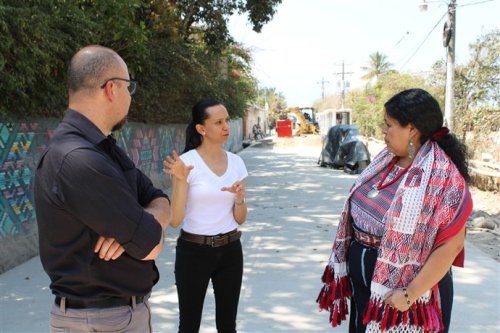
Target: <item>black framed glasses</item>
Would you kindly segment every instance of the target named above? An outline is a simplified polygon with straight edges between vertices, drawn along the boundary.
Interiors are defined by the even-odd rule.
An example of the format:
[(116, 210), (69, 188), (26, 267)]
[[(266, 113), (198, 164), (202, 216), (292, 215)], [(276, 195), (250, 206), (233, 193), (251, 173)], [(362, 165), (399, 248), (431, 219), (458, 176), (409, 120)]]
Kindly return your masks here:
[(138, 81), (136, 80), (114, 77), (109, 79), (108, 79), (99, 87), (102, 89), (104, 88), (109, 81), (115, 80), (119, 80), (124, 81), (129, 83), (128, 87), (127, 88), (131, 96), (136, 92)]

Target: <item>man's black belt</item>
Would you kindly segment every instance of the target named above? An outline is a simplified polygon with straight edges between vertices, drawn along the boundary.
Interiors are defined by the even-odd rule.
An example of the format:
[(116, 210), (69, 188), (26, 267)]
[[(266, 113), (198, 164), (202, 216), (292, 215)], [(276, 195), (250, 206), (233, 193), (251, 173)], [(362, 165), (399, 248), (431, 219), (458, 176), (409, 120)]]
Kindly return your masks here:
[(223, 234), (211, 236), (200, 235), (189, 233), (181, 229), (179, 237), (184, 240), (195, 243), (203, 245), (207, 245), (213, 247), (218, 247), (223, 246), (240, 239), (241, 235), (241, 231), (234, 230), (230, 232)]
[[(149, 299), (150, 294), (143, 296), (119, 297), (112, 297), (104, 299), (96, 300), (81, 300), (66, 298), (64, 298), (65, 304), (65, 308), (81, 309), (92, 308), (108, 308), (122, 306), (134, 306), (143, 303)], [(63, 297), (56, 296), (55, 303), (60, 307)]]

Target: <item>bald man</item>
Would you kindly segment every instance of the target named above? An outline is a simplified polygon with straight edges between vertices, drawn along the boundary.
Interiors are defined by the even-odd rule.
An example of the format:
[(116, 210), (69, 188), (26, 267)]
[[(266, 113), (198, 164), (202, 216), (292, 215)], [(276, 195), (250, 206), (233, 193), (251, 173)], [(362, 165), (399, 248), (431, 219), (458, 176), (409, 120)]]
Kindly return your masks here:
[(68, 72), (69, 105), (64, 118), (55, 131), (49, 146), (40, 159), (35, 176), (35, 203), (39, 235), (40, 257), (43, 266), (51, 281), (50, 287), (55, 297), (50, 316), (51, 332), (151, 332), (151, 317), (148, 298), (153, 287), (160, 278), (154, 260), (161, 252), (163, 245), (163, 232), (170, 223), (170, 203), (166, 194), (154, 187), (150, 179), (142, 173), (117, 145), (111, 134), (125, 123), (137, 82), (130, 79), (127, 65), (117, 53), (106, 47), (91, 45), (83, 48), (76, 53), (70, 62)]

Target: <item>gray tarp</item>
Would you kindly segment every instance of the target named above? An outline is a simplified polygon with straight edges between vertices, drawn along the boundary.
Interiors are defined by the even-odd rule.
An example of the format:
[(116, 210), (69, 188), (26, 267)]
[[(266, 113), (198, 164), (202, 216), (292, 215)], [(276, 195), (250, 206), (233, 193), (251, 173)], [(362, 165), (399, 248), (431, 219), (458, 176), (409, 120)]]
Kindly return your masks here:
[(323, 167), (329, 167), (337, 169), (344, 169), (345, 172), (352, 174), (360, 174), (370, 162), (370, 155), (367, 148), (360, 138), (359, 130), (356, 125), (337, 125), (330, 128), (327, 135), (324, 139), (323, 143), (323, 147), (318, 164)]

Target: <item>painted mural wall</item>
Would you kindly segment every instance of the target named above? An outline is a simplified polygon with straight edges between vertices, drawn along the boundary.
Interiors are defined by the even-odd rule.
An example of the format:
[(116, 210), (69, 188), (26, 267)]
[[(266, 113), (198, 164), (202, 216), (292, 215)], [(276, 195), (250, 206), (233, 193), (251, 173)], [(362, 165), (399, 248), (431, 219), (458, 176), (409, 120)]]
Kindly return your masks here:
[[(47, 146), (54, 130), (57, 126), (59, 120), (51, 119), (43, 119), (38, 121), (28, 122), (6, 123), (0, 122), (0, 273), (12, 268), (38, 254), (38, 236), (33, 198), (33, 182), (37, 161)], [(164, 125), (133, 123), (128, 123), (122, 130), (117, 133), (117, 142), (123, 148), (138, 167), (151, 178), (154, 184), (168, 193), (170, 186), (170, 179), (163, 172), (162, 160), (174, 150), (180, 152), (184, 149), (186, 125)], [(231, 136), (225, 147), (228, 151), (236, 152), (242, 149), (243, 127), (241, 119), (231, 120)]]

